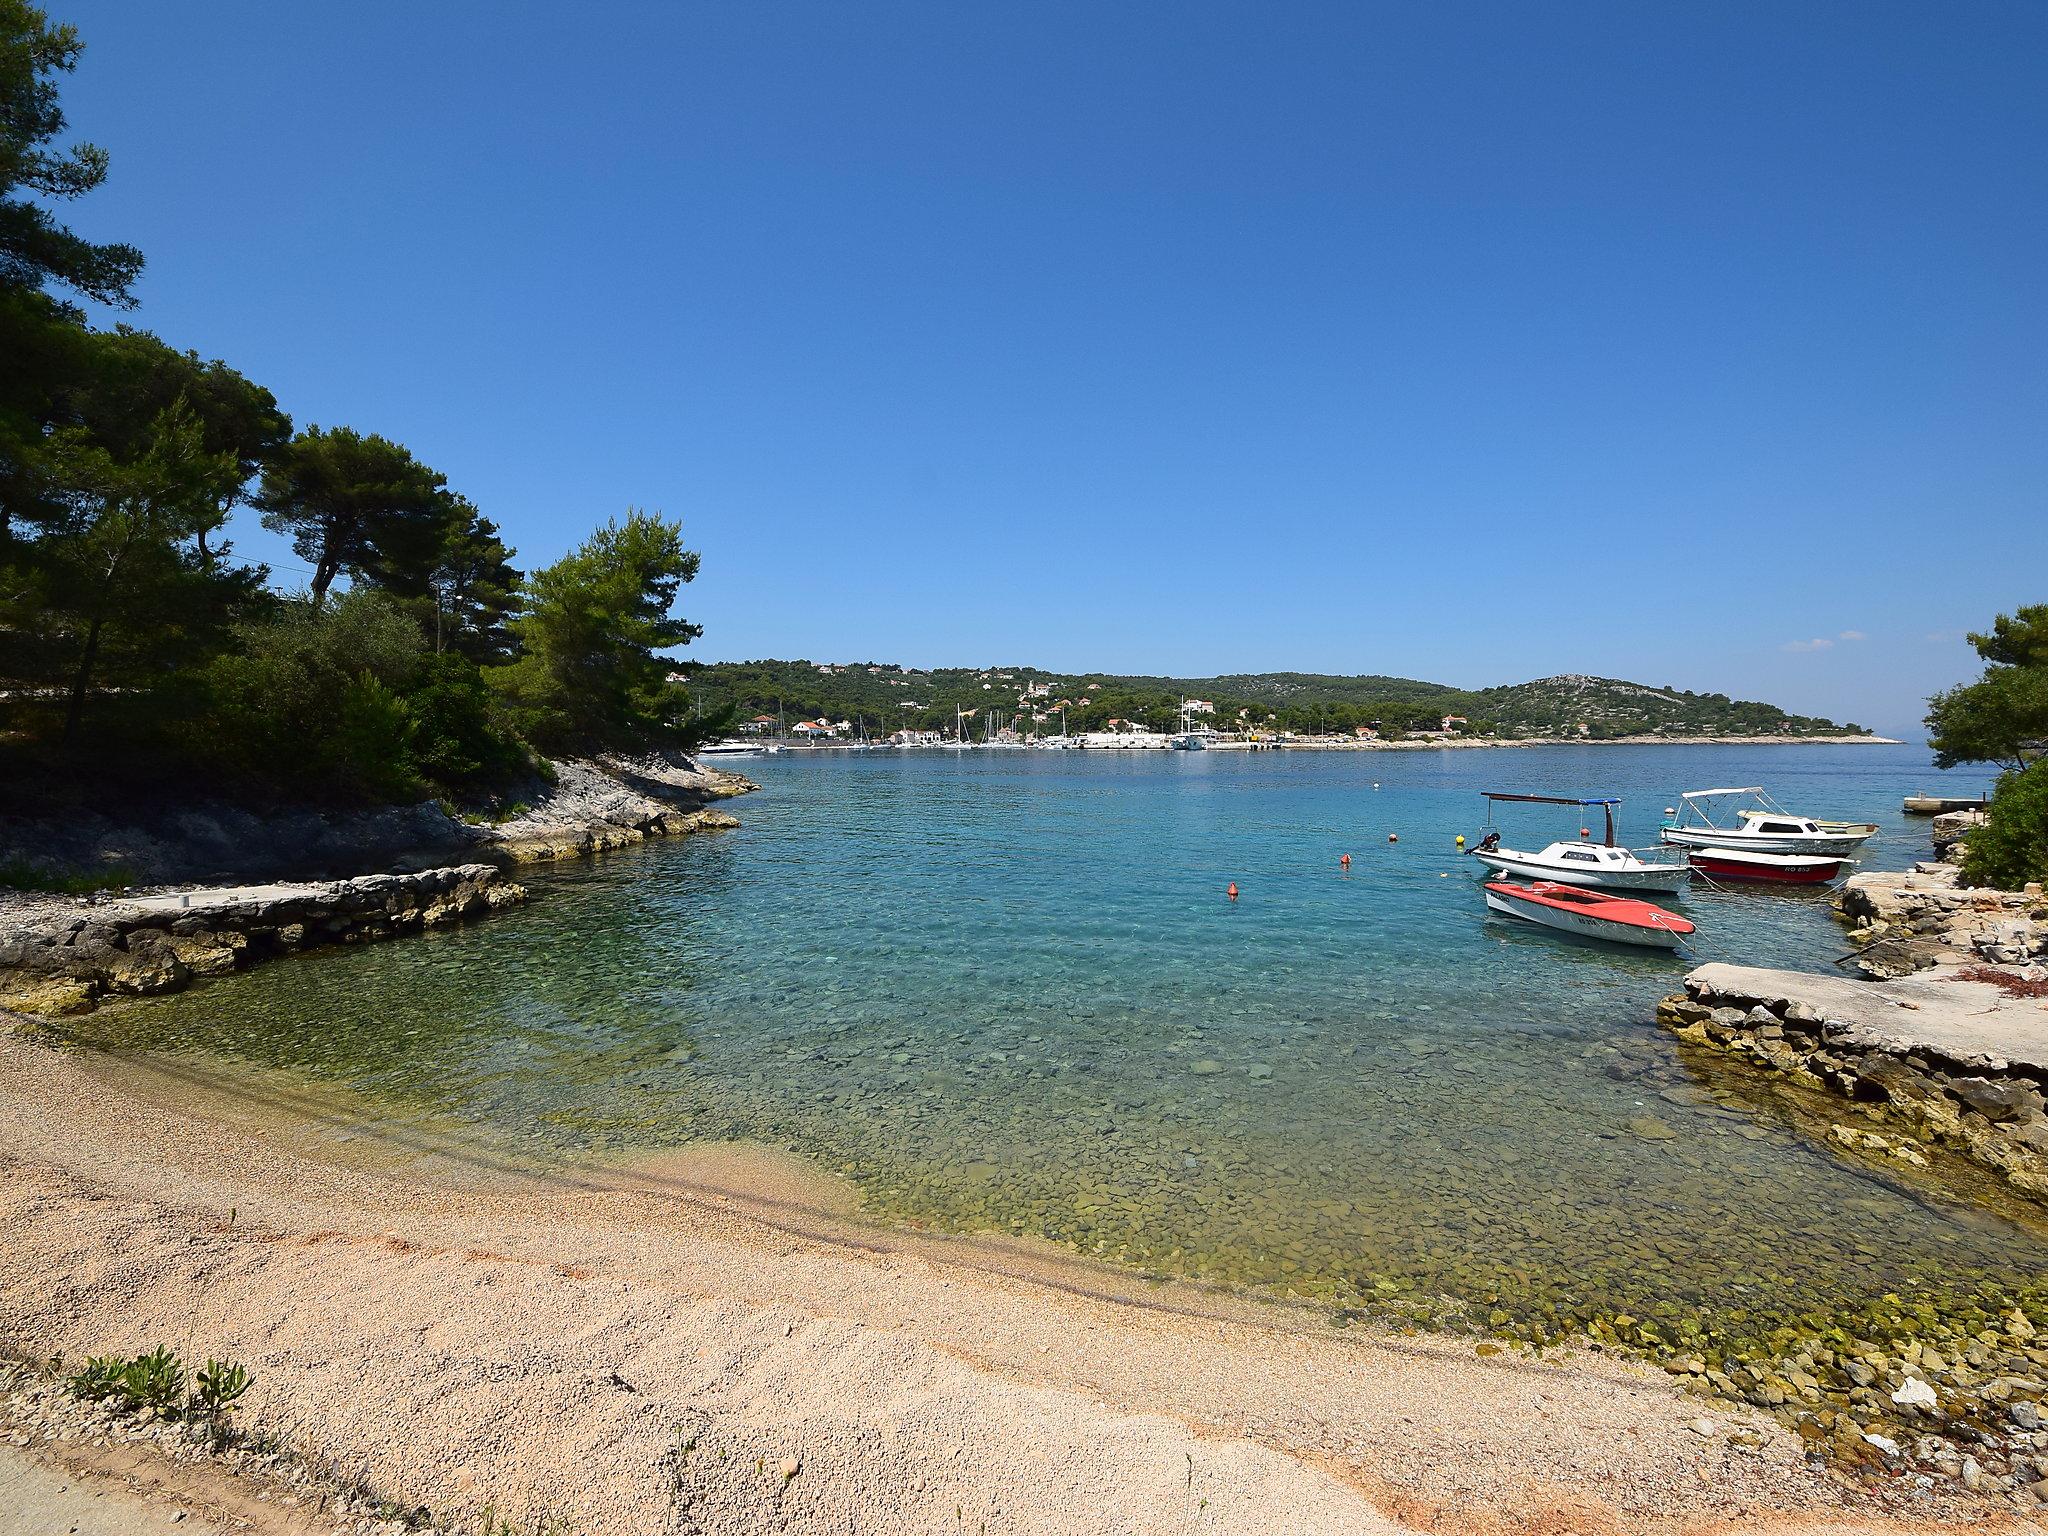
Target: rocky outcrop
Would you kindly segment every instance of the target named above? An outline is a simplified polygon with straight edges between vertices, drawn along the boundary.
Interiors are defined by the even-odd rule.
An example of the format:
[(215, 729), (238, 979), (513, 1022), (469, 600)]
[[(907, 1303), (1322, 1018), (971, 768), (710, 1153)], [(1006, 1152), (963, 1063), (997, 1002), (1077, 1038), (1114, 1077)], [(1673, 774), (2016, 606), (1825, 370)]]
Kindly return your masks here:
[(1862, 872), (1848, 879), (1836, 899), (1837, 914), (1850, 925), (1849, 940), (1857, 949), (1856, 968), (1867, 976), (1880, 979), (1902, 977), (1933, 966), (1985, 962), (2025, 967), (2048, 955), (2048, 899), (2036, 883), (2016, 893), (1962, 886), (1958, 869), (1952, 864), (1924, 862), (1907, 871)]
[(49, 912), (0, 939), (0, 1008), (46, 1016), (87, 1012), (108, 995), (146, 996), (182, 990), (196, 978), (223, 975), (261, 960), (324, 944), (372, 942), (481, 915), (524, 900), (527, 892), (488, 864), (472, 863), (411, 873), (371, 875), (316, 885), (278, 885), (169, 894)]
[(1939, 813), (1934, 817), (1930, 828), (1931, 840), (1938, 854), (1948, 857), (1974, 830), (1986, 824), (1987, 814), (1980, 810), (1960, 810)]
[(112, 875), (138, 886), (265, 879), (331, 879), (379, 869), (441, 867), (477, 858), (515, 862), (591, 852), (665, 834), (733, 823), (715, 814), (692, 818), (715, 802), (757, 787), (739, 775), (704, 770), (680, 753), (636, 758), (564, 759), (510, 794), (511, 815), (473, 806), (466, 811), (434, 802), (362, 809), (256, 808), (210, 800), (86, 808), (34, 816), (13, 815), (0, 803), (0, 863), (48, 871), (52, 877), (82, 874)]
[(1883, 1129), (1837, 1128), (1843, 1144), (1909, 1164), (1925, 1163), (1920, 1146), (1945, 1146), (2000, 1174), (2015, 1190), (2048, 1204), (2048, 1006), (1945, 969), (1883, 984), (1717, 964), (1701, 967), (1686, 978), (1686, 991), (1661, 1002), (1657, 1017), (1682, 1038), (1842, 1097)]
[(545, 862), (611, 850), (656, 837), (738, 826), (737, 820), (707, 803), (749, 792), (758, 786), (737, 775), (702, 770), (685, 760), (644, 758), (554, 764), (555, 779), (529, 808), (485, 832), (492, 851), (516, 863)]

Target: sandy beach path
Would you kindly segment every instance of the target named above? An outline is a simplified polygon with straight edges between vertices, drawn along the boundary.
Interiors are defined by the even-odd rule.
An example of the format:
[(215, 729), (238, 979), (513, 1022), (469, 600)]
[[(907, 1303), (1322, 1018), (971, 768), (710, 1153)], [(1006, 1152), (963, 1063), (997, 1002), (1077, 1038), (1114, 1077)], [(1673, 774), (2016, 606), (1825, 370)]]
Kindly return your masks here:
[(529, 1529), (553, 1518), (581, 1536), (653, 1532), (1329, 1532), (1609, 1533), (1924, 1529), (1951, 1510), (1907, 1489), (1879, 1499), (1807, 1467), (1796, 1439), (1772, 1421), (1682, 1395), (1662, 1373), (1583, 1355), (1561, 1363), (1474, 1354), (1471, 1342), (1339, 1329), (1301, 1311), (1145, 1282), (1022, 1246), (883, 1233), (850, 1220), (839, 1187), (766, 1154), (696, 1154), (628, 1169), (580, 1168), (537, 1177), (474, 1141), (415, 1130), (366, 1136), (341, 1106), (276, 1084), (113, 1062), (0, 1035), (0, 1342), (23, 1356), (171, 1347), (243, 1358), (258, 1375), (249, 1413), (266, 1427), (405, 1503), (456, 1516), (491, 1507)]

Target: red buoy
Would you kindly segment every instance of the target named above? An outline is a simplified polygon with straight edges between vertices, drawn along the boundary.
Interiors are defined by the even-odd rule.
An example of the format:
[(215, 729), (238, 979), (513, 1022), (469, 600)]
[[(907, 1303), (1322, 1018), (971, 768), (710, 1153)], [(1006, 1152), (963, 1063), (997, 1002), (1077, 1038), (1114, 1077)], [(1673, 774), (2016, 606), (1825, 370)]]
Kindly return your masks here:
[(1228, 884), (1226, 893), (1229, 900), (1236, 901), (1239, 895), (1239, 890), (1235, 883)]
[(1340, 857), (1340, 866), (1348, 869), (1351, 863), (1351, 857), (1347, 852)]

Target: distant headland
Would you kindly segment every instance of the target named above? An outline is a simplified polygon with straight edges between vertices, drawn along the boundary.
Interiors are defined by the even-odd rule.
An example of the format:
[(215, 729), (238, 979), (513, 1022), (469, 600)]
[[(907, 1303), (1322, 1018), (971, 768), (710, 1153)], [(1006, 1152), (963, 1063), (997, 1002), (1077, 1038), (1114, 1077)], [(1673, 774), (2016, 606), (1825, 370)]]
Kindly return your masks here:
[(1269, 672), (1186, 678), (1050, 671), (1029, 666), (922, 669), (871, 661), (760, 660), (693, 665), (687, 680), (705, 710), (730, 708), (741, 733), (886, 740), (902, 736), (959, 739), (1204, 730), (1240, 738), (1373, 744), (1574, 741), (1736, 742), (1763, 741), (1886, 742), (1855, 723), (1794, 714), (1767, 703), (1574, 673), (1478, 690), (1394, 676)]

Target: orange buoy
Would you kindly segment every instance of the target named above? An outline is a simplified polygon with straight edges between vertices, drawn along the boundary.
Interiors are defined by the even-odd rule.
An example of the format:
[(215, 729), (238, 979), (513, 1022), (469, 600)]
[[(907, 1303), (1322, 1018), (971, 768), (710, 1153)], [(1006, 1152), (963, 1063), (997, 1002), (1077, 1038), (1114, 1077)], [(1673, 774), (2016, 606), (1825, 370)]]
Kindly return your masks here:
[(1590, 830), (1587, 826), (1580, 829), (1580, 835), (1582, 839), (1586, 839), (1590, 837)]
[(1340, 857), (1340, 866), (1348, 869), (1351, 863), (1351, 857), (1347, 852)]
[(1239, 895), (1239, 890), (1235, 883), (1228, 884), (1226, 893), (1229, 900), (1236, 901)]

